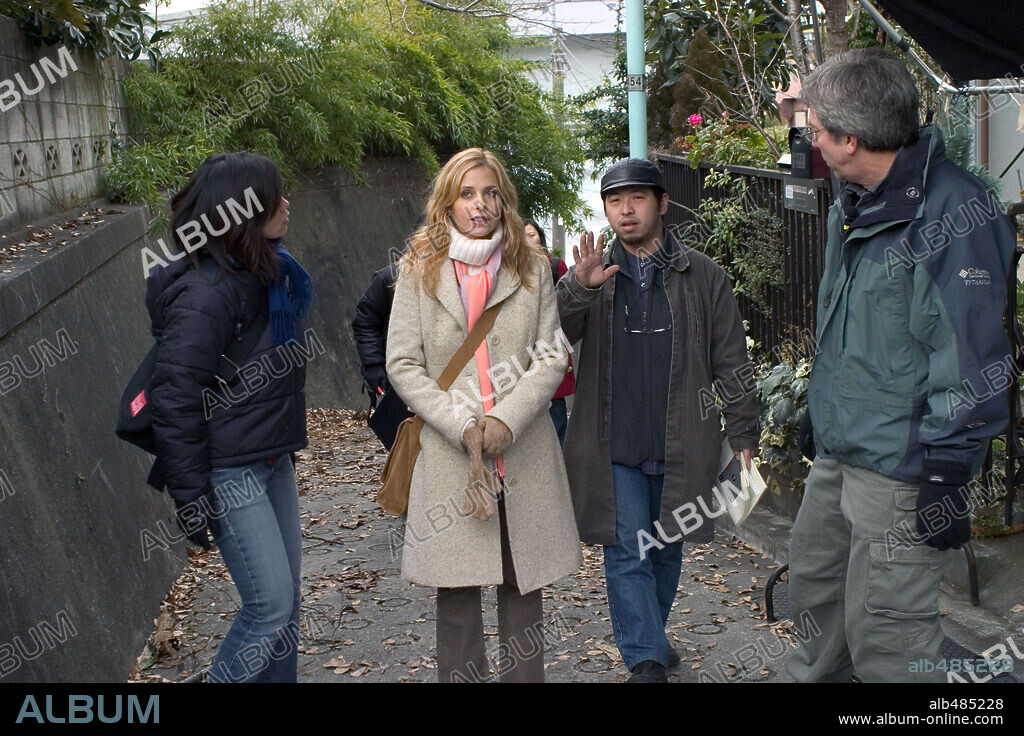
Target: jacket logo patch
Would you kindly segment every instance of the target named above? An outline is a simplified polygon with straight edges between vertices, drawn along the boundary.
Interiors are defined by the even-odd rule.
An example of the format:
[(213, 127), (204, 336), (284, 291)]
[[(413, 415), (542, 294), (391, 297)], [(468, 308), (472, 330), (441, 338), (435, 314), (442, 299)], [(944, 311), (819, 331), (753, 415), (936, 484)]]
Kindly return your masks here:
[(964, 280), (964, 285), (969, 286), (987, 286), (991, 284), (991, 277), (990, 273), (987, 269), (965, 268), (959, 272), (959, 276)]
[(920, 191), (916, 187), (912, 186), (906, 190), (906, 195), (911, 198), (915, 199), (920, 197)]
[(130, 407), (132, 417), (136, 417), (146, 404), (146, 400), (145, 391), (141, 391), (131, 402)]

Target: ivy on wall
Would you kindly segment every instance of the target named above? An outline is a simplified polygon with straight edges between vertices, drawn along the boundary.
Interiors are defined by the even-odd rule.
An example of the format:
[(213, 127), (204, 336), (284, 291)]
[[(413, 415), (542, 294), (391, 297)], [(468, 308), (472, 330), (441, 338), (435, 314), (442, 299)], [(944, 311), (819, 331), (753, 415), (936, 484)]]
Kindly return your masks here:
[(153, 19), (145, 12), (146, 0), (39, 0), (31, 3), (0, 0), (0, 15), (10, 17), (16, 21), (32, 45), (38, 48), (44, 45), (63, 45), (92, 52), (100, 59), (116, 54), (134, 60), (146, 50), (154, 56), (156, 42), (166, 35), (166, 31), (149, 32), (146, 26), (153, 27)]

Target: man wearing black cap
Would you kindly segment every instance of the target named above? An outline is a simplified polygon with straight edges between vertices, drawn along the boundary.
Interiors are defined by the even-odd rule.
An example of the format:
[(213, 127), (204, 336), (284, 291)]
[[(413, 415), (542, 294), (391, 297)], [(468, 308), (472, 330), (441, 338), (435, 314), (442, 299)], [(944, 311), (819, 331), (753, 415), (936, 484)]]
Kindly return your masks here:
[(573, 250), (576, 263), (556, 286), (561, 320), (566, 337), (574, 343), (582, 338), (575, 400), (563, 446), (580, 536), (584, 542), (603, 545), (609, 604), (615, 639), (634, 682), (666, 682), (666, 668), (678, 664), (679, 656), (666, 641), (665, 626), (678, 585), (684, 541), (707, 542), (713, 538), (713, 517), (721, 513), (712, 497), (722, 439), (722, 424), (714, 390), (722, 401), (727, 436), (736, 454), (749, 465), (759, 443), (758, 402), (740, 314), (725, 271), (706, 256), (681, 245), (661, 222), (670, 205), (659, 169), (650, 161), (632, 158), (613, 164), (600, 180), (607, 220), (617, 237), (605, 253), (603, 239), (587, 232)]

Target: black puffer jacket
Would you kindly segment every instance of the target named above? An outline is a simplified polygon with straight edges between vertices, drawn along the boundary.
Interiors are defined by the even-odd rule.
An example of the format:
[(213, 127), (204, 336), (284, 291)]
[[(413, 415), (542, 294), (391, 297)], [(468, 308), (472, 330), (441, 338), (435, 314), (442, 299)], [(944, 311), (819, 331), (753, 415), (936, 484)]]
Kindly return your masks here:
[(163, 468), (169, 493), (182, 503), (191, 501), (210, 491), (209, 469), (234, 466), (300, 449), (307, 445), (304, 388), (306, 358), (292, 346), (275, 346), (268, 324), (251, 355), (237, 364), (243, 368), (226, 387), (214, 380), (223, 352), (254, 319), (267, 320), (266, 287), (240, 265), (233, 274), (220, 277), (220, 266), (210, 257), (203, 257), (198, 268), (192, 268), (186, 258), (154, 271), (147, 281), (147, 304), (158, 349), (156, 370), (150, 389), (157, 457)]
[(356, 307), (352, 323), (353, 336), (356, 344), (364, 379), (368, 379), (367, 369), (375, 367), (383, 368), (386, 362), (386, 341), (392, 305), (394, 297), (394, 283), (396, 279), (396, 265), (392, 264), (374, 273), (370, 283)]

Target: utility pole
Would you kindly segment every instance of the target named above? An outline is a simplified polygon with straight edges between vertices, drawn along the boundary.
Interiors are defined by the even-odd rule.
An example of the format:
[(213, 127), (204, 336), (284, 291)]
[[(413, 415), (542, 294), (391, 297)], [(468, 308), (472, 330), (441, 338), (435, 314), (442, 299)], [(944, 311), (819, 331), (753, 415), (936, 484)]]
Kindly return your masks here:
[[(563, 112), (565, 65), (565, 58), (561, 46), (561, 29), (556, 27), (553, 32), (553, 39), (551, 60), (552, 68), (552, 94), (556, 103), (555, 116), (556, 122), (560, 128), (564, 125)], [(552, 214), (552, 237), (551, 250), (565, 256), (565, 230), (557, 215)], [(554, 5), (551, 11), (554, 15)]]
[(647, 159), (647, 135), (644, 10), (643, 0), (626, 0), (626, 33), (629, 140), (629, 156), (637, 158)]

